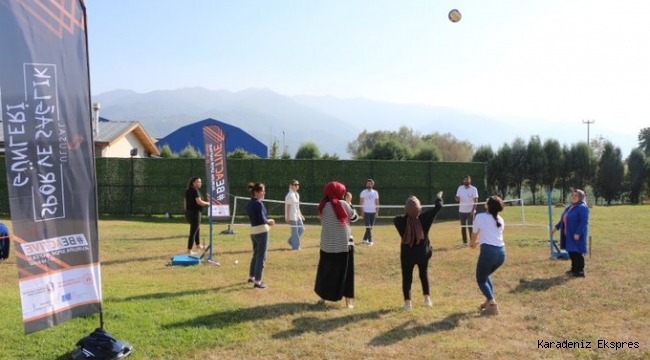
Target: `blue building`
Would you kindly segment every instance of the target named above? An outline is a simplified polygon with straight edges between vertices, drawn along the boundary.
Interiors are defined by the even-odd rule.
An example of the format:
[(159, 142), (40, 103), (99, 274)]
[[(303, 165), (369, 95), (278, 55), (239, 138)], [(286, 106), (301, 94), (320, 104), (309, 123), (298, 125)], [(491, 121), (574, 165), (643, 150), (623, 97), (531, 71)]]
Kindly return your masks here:
[(239, 128), (211, 118), (209, 118), (198, 122), (184, 126), (174, 131), (156, 142), (156, 146), (160, 148), (165, 145), (169, 146), (172, 152), (179, 153), (189, 145), (203, 153), (205, 148), (203, 133), (203, 126), (215, 124), (222, 128), (226, 135), (226, 153), (230, 153), (239, 148), (243, 149), (250, 154), (254, 154), (264, 159), (268, 157), (268, 150), (267, 146), (246, 132)]

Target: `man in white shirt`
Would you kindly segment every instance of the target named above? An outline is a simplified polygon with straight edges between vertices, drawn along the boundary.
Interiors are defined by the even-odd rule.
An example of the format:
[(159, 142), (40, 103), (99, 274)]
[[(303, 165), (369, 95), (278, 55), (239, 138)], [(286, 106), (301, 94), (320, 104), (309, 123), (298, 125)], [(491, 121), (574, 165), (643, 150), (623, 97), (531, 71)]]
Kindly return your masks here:
[(463, 177), (463, 185), (459, 186), (456, 193), (455, 199), (459, 204), (459, 214), (461, 226), (461, 231), (463, 243), (463, 247), (468, 245), (468, 228), (470, 236), (471, 236), (474, 217), (476, 213), (476, 206), (478, 202), (478, 189), (471, 184), (471, 177), (467, 175)]
[(300, 201), (298, 190), (300, 185), (297, 180), (293, 180), (290, 182), (289, 191), (285, 198), (285, 222), (289, 224), (291, 228), (291, 235), (287, 242), (291, 246), (292, 250), (301, 250), (300, 242), (300, 238), (304, 231), (304, 217), (301, 212), (299, 207)]
[(366, 229), (363, 239), (363, 243), (369, 246), (373, 246), (372, 229), (378, 215), (379, 195), (377, 191), (373, 189), (375, 182), (371, 179), (366, 179), (366, 188), (360, 194), (360, 205), (362, 209), (362, 212)]

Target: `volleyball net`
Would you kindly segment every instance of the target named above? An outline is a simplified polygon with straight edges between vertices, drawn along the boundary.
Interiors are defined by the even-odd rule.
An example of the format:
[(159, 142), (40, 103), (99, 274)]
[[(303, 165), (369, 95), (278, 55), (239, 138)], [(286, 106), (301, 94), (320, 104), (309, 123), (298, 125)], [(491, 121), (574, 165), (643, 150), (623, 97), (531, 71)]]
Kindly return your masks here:
[[(229, 221), (230, 226), (250, 226), (246, 210), (247, 203), (250, 201), (250, 197), (246, 197), (234, 196), (232, 203), (232, 214)], [(509, 213), (508, 226), (526, 225), (526, 209), (523, 199), (502, 200), (509, 209)], [(269, 218), (275, 219), (277, 225), (284, 224), (286, 203), (284, 200), (262, 199), (264, 204)], [(404, 205), (386, 205), (380, 204), (379, 207), (378, 225), (393, 219), (393, 217), (404, 214)], [(319, 224), (318, 219), (318, 203), (301, 202), (299, 206), (302, 214), (305, 218), (305, 224)], [(448, 204), (443, 204), (443, 208), (438, 215), (437, 220), (455, 220), (454, 225), (457, 226), (459, 203), (450, 203)], [(477, 213), (484, 212), (485, 201), (477, 203)], [(422, 212), (435, 206), (434, 204), (422, 204)], [(352, 204), (353, 208), (361, 215), (362, 210), (359, 204)]]

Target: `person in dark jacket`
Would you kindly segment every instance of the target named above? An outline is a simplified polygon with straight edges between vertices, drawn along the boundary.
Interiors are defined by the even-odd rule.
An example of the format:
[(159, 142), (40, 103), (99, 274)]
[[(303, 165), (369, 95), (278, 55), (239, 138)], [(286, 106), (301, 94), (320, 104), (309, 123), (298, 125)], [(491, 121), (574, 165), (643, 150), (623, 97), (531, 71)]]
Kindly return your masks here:
[(589, 218), (589, 209), (586, 203), (584, 190), (576, 189), (571, 193), (571, 204), (564, 209), (559, 221), (552, 230), (550, 234), (554, 234), (558, 230), (560, 230), (560, 248), (565, 249), (569, 254), (571, 261), (571, 268), (566, 274), (575, 277), (585, 277), (584, 269), (585, 263), (584, 256), (587, 252), (587, 242)]
[(4, 223), (0, 223), (0, 261), (2, 261), (7, 260), (10, 252), (10, 247), (11, 241), (8, 228), (7, 227)]
[(432, 256), (432, 250), (428, 234), (434, 220), (438, 213), (442, 208), (442, 191), (437, 194), (437, 196), (434, 207), (424, 212), (421, 212), (422, 208), (419, 199), (414, 196), (408, 198), (405, 205), (406, 215), (396, 216), (393, 221), (396, 228), (401, 238), (400, 260), (402, 271), (402, 287), (404, 299), (404, 304), (402, 308), (406, 310), (411, 309), (412, 305), (411, 298), (411, 287), (413, 279), (413, 270), (416, 265), (418, 266), (419, 276), (423, 292), (425, 306), (432, 307), (432, 302), (430, 296), (430, 288), (428, 276), (428, 265), (429, 261)]

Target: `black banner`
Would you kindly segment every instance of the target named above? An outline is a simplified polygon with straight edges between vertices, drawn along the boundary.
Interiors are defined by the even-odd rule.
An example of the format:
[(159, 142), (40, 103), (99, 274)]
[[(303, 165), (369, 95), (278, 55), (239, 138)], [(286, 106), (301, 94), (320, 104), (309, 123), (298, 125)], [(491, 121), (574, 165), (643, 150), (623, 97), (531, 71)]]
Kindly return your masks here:
[(75, 317), (101, 311), (101, 280), (99, 260), (93, 141), (85, 15), (84, 2), (79, 0), (0, 0), (0, 99), (2, 125), (12, 225), (25, 332), (30, 333), (56, 325)]

